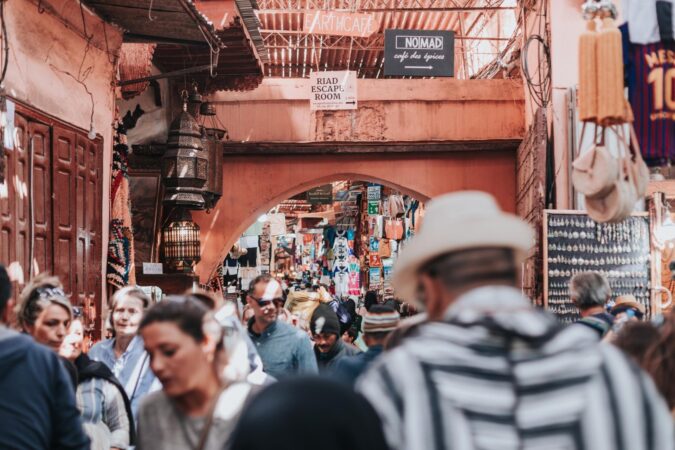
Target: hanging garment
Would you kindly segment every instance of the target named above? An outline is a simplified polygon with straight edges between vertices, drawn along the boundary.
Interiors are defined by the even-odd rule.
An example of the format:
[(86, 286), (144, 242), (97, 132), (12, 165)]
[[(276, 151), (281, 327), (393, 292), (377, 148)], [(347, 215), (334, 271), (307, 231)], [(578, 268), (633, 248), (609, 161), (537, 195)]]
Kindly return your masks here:
[(392, 239), (399, 240), (403, 238), (404, 231), (403, 228), (403, 223), (402, 219), (388, 219), (385, 223), (385, 233), (387, 238)]
[(405, 212), (405, 205), (404, 201), (403, 196), (397, 194), (389, 196), (389, 197), (387, 202), (389, 206), (388, 207), (389, 213), (388, 217), (392, 217), (393, 218), (402, 216)]
[(379, 250), (379, 241), (376, 237), (372, 236), (369, 239), (369, 248), (370, 252), (378, 252)]
[(381, 260), (380, 255), (376, 254), (369, 254), (369, 266), (372, 267), (381, 267), (382, 263)]
[(387, 258), (391, 256), (391, 247), (390, 242), (393, 242), (388, 239), (383, 239), (380, 241), (379, 250), (378, 254), (379, 252), (380, 257), (385, 258)]
[(286, 219), (284, 214), (279, 213), (277, 214), (269, 214), (268, 219), (270, 226), (270, 236), (276, 236), (285, 235), (287, 231), (286, 228)]
[(335, 285), (335, 293), (338, 298), (349, 295), (349, 264), (345, 261), (336, 262), (334, 272), (333, 278)]
[[(622, 15), (626, 20), (630, 33), (630, 41), (635, 44), (645, 45), (655, 43), (661, 41), (664, 32), (667, 36), (669, 29), (672, 33), (672, 25), (668, 25), (666, 17), (670, 17), (672, 22), (672, 6), (673, 0), (623, 0), (622, 9)], [(662, 32), (661, 27), (664, 28)]]
[(675, 41), (645, 45), (631, 44), (626, 26), (622, 26), (624, 53), (624, 62), (629, 91), (629, 98), (635, 117), (634, 125), (643, 158), (649, 166), (659, 166), (675, 159), (675, 78), (673, 74), (675, 70)]

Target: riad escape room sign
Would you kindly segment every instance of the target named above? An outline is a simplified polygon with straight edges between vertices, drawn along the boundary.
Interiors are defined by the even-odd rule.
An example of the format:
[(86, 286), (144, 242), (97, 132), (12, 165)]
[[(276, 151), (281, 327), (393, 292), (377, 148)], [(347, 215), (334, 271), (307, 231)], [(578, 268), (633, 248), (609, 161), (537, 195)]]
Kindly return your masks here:
[(369, 37), (377, 31), (378, 31), (379, 25), (375, 19), (375, 15), (366, 13), (356, 13), (325, 10), (311, 11), (307, 10), (304, 14), (303, 31), (308, 34), (321, 35), (351, 36), (356, 37)]
[(310, 75), (310, 106), (311, 110), (348, 110), (357, 109), (357, 80), (355, 71), (326, 71), (324, 72), (312, 72)]
[(396, 30), (385, 30), (385, 50), (384, 73), (387, 76), (454, 77), (454, 31)]

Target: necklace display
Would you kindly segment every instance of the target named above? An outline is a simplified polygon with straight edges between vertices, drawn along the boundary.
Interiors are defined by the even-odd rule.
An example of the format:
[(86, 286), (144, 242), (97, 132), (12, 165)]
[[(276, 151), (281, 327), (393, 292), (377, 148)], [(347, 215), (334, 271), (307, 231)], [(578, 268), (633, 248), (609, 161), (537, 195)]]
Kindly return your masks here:
[(611, 224), (600, 224), (581, 214), (548, 214), (547, 219), (548, 232), (546, 245), (547, 253), (546, 268), (548, 279), (548, 309), (557, 316), (561, 322), (570, 323), (579, 320), (578, 310), (569, 297), (569, 281), (575, 274), (590, 271), (598, 272), (608, 278), (612, 291), (612, 301), (621, 295), (632, 294), (646, 307), (647, 316), (650, 316), (650, 254), (649, 221), (647, 217), (630, 217), (621, 223)]

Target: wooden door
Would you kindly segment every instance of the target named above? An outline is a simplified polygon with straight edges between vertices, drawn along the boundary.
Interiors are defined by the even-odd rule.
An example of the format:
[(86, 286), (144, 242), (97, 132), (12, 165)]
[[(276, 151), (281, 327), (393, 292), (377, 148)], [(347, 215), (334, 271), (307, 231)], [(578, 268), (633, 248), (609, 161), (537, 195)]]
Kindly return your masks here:
[(54, 126), (53, 131), (53, 150), (52, 155), (53, 175), (53, 226), (52, 230), (53, 248), (53, 272), (61, 281), (67, 294), (77, 293), (76, 284), (77, 271), (76, 218), (76, 209), (77, 199), (84, 194), (76, 191), (76, 164), (75, 157), (76, 133), (59, 126)]

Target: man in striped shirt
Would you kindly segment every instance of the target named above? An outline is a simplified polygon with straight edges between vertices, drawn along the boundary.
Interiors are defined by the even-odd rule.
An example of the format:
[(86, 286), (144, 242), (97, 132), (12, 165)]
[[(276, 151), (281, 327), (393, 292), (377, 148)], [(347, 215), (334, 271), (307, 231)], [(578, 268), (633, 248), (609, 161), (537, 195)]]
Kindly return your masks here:
[(522, 257), (533, 243), (533, 233), (528, 225), (516, 217), (502, 212), (489, 195), (477, 191), (440, 196), (429, 204), (421, 232), (410, 242), (398, 260), (394, 280), (398, 295), (408, 302), (415, 299), (425, 304), (430, 322), (421, 326), (397, 348), (387, 353), (359, 380), (357, 387), (371, 402), (381, 417), (385, 433), (393, 450), (489, 449), (520, 450), (673, 450), (673, 423), (666, 406), (650, 379), (614, 348), (598, 344), (593, 331), (584, 327), (561, 328), (550, 315), (533, 307), (516, 286)]

